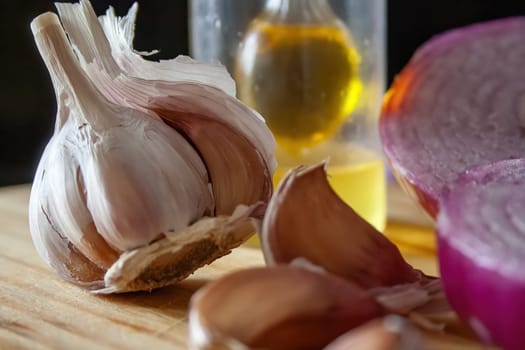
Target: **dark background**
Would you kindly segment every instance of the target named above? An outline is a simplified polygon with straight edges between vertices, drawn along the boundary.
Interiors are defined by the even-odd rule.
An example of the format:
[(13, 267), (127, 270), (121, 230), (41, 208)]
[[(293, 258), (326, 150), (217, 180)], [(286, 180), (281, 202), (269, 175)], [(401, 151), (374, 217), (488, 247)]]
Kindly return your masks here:
[[(34, 45), (29, 27), (30, 21), (40, 13), (54, 9), (53, 1), (37, 0), (2, 1), (0, 8), (0, 37), (1, 51), (0, 62), (4, 72), (0, 85), (0, 186), (30, 182), (39, 157), (52, 131), (55, 115), (55, 100), (48, 75)], [(525, 15), (525, 0), (389, 0), (388, 8), (388, 84), (406, 63), (416, 48), (433, 35), (448, 29), (480, 21), (516, 15)], [(139, 50), (162, 49), (158, 58), (170, 58), (180, 54), (188, 54), (187, 0), (141, 0), (134, 47)], [(91, 0), (98, 14), (102, 14), (110, 4), (116, 8), (117, 14), (124, 15), (134, 1), (128, 0)]]

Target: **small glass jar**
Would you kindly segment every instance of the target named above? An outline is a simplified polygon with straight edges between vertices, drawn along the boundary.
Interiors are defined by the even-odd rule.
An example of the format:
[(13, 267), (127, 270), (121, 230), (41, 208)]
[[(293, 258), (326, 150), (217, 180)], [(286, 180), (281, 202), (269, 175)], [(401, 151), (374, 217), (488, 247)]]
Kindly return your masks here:
[(386, 5), (383, 0), (190, 0), (190, 51), (194, 58), (209, 62), (220, 62), (226, 66), (236, 81), (238, 97), (263, 115), (277, 140), (276, 156), (279, 165), (274, 178), (276, 185), (289, 169), (298, 165), (310, 165), (326, 160), (329, 180), (335, 191), (363, 217), (380, 230), (384, 230), (386, 218), (386, 186), (385, 171), (377, 130), (377, 121), (385, 85), (385, 27)]

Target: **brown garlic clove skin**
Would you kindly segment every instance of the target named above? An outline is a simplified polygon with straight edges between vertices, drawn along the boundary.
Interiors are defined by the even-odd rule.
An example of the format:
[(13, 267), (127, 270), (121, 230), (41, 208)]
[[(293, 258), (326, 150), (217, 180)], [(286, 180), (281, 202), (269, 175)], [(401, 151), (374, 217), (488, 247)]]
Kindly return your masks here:
[(423, 338), (421, 334), (409, 321), (398, 316), (391, 315), (381, 319), (376, 319), (365, 324), (341, 336), (324, 348), (324, 350), (346, 350), (350, 349), (363, 350), (421, 350), (426, 349), (423, 342)]
[(421, 278), (421, 272), (414, 270), (402, 257), (397, 247), (339, 198), (328, 183), (324, 164), (308, 168), (300, 167), (292, 170), (280, 184), (269, 204), (262, 228), (261, 242), (267, 264), (271, 266), (279, 264), (287, 264), (299, 258), (304, 259), (328, 271), (344, 278), (365, 288), (370, 288), (414, 282)]
[(383, 309), (368, 292), (336, 276), (320, 272), (286, 266), (268, 268), (254, 268), (233, 273), (211, 283), (199, 290), (192, 298), (189, 319), (190, 344), (196, 349), (217, 349), (226, 348), (249, 349), (319, 349), (344, 332), (383, 314)]
[(425, 329), (441, 330), (444, 324), (440, 317), (451, 310), (444, 297), (440, 280), (424, 275), (421, 271), (413, 269), (403, 258), (398, 248), (338, 197), (328, 183), (324, 164), (311, 167), (299, 167), (289, 172), (277, 189), (268, 205), (261, 232), (261, 241), (267, 265), (290, 264), (309, 267), (313, 266), (339, 276), (371, 292), (382, 306), (391, 313), (408, 316)]

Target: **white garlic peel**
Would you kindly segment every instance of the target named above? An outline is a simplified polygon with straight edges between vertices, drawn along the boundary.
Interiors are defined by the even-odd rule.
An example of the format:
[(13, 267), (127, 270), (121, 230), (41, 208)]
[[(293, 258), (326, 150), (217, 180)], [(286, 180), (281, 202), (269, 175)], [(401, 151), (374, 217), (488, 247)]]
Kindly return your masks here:
[[(272, 191), (271, 176), (275, 168), (273, 136), (259, 115), (218, 87), (219, 83), (208, 85), (196, 83), (200, 76), (190, 80), (187, 75), (178, 80), (170, 80), (173, 76), (167, 76), (162, 80), (151, 80), (155, 74), (144, 74), (138, 78), (129, 74), (130, 66), (134, 72), (153, 72), (148, 68), (152, 63), (142, 59), (134, 53), (129, 41), (132, 36), (122, 34), (126, 29), (128, 33), (135, 15), (133, 7), (125, 18), (118, 18), (110, 11), (99, 20), (106, 24), (104, 32), (88, 0), (76, 4), (60, 3), (57, 7), (65, 28), (84, 69), (89, 76), (112, 102), (142, 110), (148, 113), (155, 112), (192, 142), (205, 162), (209, 173), (216, 205), (216, 214), (231, 214), (238, 203), (249, 204), (259, 200), (268, 201)], [(201, 64), (201, 73), (216, 77), (220, 74), (216, 69)], [(228, 81), (232, 78), (222, 70), (223, 75), (221, 81)]]
[[(165, 97), (173, 98), (172, 105), (178, 110), (189, 113), (208, 115), (230, 126), (248, 138), (256, 147), (272, 170), (276, 166), (274, 156), (275, 143), (270, 131), (266, 126), (262, 117), (232, 96), (231, 90), (235, 88), (232, 78), (224, 68), (197, 62), (188, 57), (180, 56), (173, 60), (157, 62), (146, 61), (136, 54), (132, 47), (132, 36), (129, 32), (136, 15), (136, 9), (134, 5), (125, 17), (116, 17), (111, 9), (98, 20), (88, 0), (82, 0), (78, 3), (56, 3), (61, 20), (84, 70), (92, 80), (105, 82), (106, 84), (97, 84), (102, 90), (108, 82), (108, 75), (115, 78), (112, 88), (122, 85), (117, 91), (107, 91), (113, 93), (107, 98), (122, 99), (133, 96), (133, 101), (127, 101), (138, 107), (149, 107), (150, 99)], [(166, 67), (159, 71), (155, 64)], [(169, 70), (173, 74), (163, 74), (164, 70)], [(184, 75), (178, 75), (178, 70), (184, 70)], [(167, 67), (171, 63), (180, 68)], [(198, 103), (202, 98), (207, 101)]]
[[(106, 11), (106, 15), (100, 17), (100, 21), (108, 38), (113, 54), (119, 65), (130, 76), (152, 80), (156, 80), (179, 81), (184, 80), (197, 82), (217, 87), (232, 96), (236, 95), (236, 88), (234, 80), (230, 77), (224, 66), (220, 64), (204, 64), (188, 57), (180, 55), (174, 59), (168, 60), (162, 60), (158, 62), (152, 62), (143, 60), (141, 56), (154, 54), (158, 52), (156, 49), (150, 52), (138, 52), (133, 49), (132, 45), (134, 37), (135, 24), (138, 8), (138, 3), (134, 3), (125, 17), (121, 18), (116, 16), (113, 8), (111, 7)], [(86, 2), (82, 5), (86, 8)]]
[[(212, 218), (202, 218), (215, 211), (215, 200), (210, 189), (207, 165), (186, 138), (156, 116), (154, 112), (111, 103), (94, 85), (81, 68), (56, 15), (47, 13), (36, 18), (31, 25), (40, 52), (51, 75), (57, 98), (58, 110), (55, 131), (43, 154), (36, 173), (30, 200), (30, 227), (35, 247), (44, 260), (65, 279), (90, 289), (108, 292), (149, 289), (172, 283), (185, 277), (198, 267), (224, 254), (247, 239), (253, 233), (250, 216), (261, 211), (265, 202), (240, 203), (234, 215)], [(129, 258), (130, 255), (143, 256), (141, 263)], [(162, 252), (150, 250), (152, 241)]]

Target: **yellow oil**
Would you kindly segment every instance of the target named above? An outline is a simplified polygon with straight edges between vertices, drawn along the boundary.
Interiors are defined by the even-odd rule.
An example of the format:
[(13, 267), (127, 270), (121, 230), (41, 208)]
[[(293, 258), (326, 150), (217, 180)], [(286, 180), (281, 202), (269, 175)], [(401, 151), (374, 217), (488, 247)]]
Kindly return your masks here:
[[(326, 158), (330, 154), (327, 166), (328, 179), (330, 184), (337, 194), (361, 216), (381, 232), (385, 229), (386, 221), (386, 192), (385, 169), (382, 157), (375, 152), (361, 146), (353, 145), (327, 144), (300, 158), (300, 164), (310, 165), (316, 164)], [(293, 160), (295, 165), (298, 158), (289, 158), (285, 155), (278, 153), (279, 165), (274, 175), (274, 185), (277, 186), (281, 180), (294, 165), (287, 162)], [(247, 244), (253, 247), (258, 246), (258, 237), (253, 237)]]
[(281, 148), (291, 154), (296, 154), (305, 148), (314, 146), (330, 138), (350, 116), (356, 105), (362, 89), (358, 71), (359, 57), (354, 47), (349, 33), (343, 25), (338, 21), (327, 24), (296, 24), (276, 23), (263, 19), (255, 19), (250, 25), (238, 52), (234, 72), (239, 98), (262, 114), (267, 122)]
[[(329, 178), (329, 183), (339, 196), (361, 216), (379, 230), (381, 231), (385, 228), (386, 206), (386, 202), (385, 173), (384, 164), (381, 158), (377, 157), (356, 164), (336, 165), (331, 165), (328, 163), (327, 171)], [(274, 183), (278, 183), (290, 168), (286, 167), (278, 167), (274, 177)]]
[[(359, 73), (360, 56), (356, 50), (350, 33), (343, 23), (334, 16), (328, 16), (325, 21), (282, 21), (263, 13), (250, 23), (237, 53), (233, 72), (237, 85), (239, 98), (263, 115), (278, 144), (276, 155), (279, 165), (274, 176), (275, 187), (288, 170), (299, 165), (313, 165), (329, 158), (327, 169), (330, 183), (340, 197), (364, 218), (381, 231), (385, 228), (386, 206), (385, 170), (382, 157), (373, 151), (356, 144), (335, 141), (343, 124), (362, 123), (362, 120), (352, 119), (352, 115), (362, 95), (363, 88)], [(258, 241), (256, 236), (247, 245), (258, 246)]]

